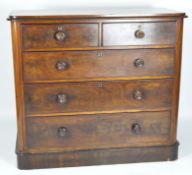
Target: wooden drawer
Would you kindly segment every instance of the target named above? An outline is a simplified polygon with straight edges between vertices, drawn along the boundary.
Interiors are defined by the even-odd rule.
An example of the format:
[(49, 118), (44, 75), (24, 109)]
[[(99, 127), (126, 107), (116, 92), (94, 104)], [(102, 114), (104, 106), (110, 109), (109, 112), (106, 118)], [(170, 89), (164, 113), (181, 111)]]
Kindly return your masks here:
[(105, 111), (140, 110), (163, 109), (168, 109), (172, 107), (172, 100), (173, 80), (149, 80), (127, 81), (105, 82), (92, 82), (74, 83), (52, 84), (44, 84), (34, 85), (36, 84), (25, 85), (25, 95), (26, 113), (29, 115), (40, 115), (45, 114), (64, 113), (72, 113), (87, 112), (96, 111), (100, 112)]
[(104, 46), (123, 45), (152, 45), (171, 44), (175, 44), (177, 36), (176, 31), (176, 22), (156, 22), (140, 23), (134, 22), (136, 23), (107, 23), (103, 25), (103, 40)]
[(27, 118), (27, 144), (29, 148), (34, 149), (44, 149), (55, 150), (59, 149), (70, 150), (78, 150), (99, 148), (103, 148), (135, 146), (144, 146), (157, 145), (169, 143), (170, 133), (170, 112), (145, 112), (141, 113), (125, 113), (111, 114), (89, 115), (72, 116), (56, 117), (45, 117)]
[(98, 24), (64, 24), (46, 25), (42, 24), (44, 25), (24, 25), (22, 26), (22, 30), (23, 48), (26, 49), (32, 49), (53, 48), (66, 48), (73, 47), (71, 48), (78, 47), (85, 47), (98, 46)]
[(58, 53), (50, 52), (46, 53), (42, 52), (38, 53), (23, 53), (24, 73), (24, 78), (25, 82), (41, 81), (62, 80), (69, 80), (71, 81), (77, 79), (105, 78), (124, 77), (152, 76), (170, 76), (174, 74), (175, 70), (174, 68), (175, 64), (175, 49), (140, 49), (138, 50), (105, 50), (97, 52), (98, 51), (74, 51), (56, 52)]

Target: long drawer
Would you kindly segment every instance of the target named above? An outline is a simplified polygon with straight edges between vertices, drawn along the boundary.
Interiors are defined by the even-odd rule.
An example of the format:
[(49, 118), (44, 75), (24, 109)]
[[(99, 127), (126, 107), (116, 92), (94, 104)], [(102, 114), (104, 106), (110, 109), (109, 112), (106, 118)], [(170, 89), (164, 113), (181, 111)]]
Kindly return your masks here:
[(102, 148), (123, 147), (148, 146), (152, 145), (152, 146), (164, 144), (169, 144), (171, 119), (170, 116), (170, 112), (153, 112), (131, 113), (106, 114), (94, 115), (67, 116), (63, 117), (45, 117), (27, 118), (27, 144), (30, 149), (54, 150), (62, 149), (67, 150), (74, 150)]
[(133, 23), (107, 23), (103, 25), (103, 45), (106, 46), (130, 45), (154, 45), (173, 44), (173, 46), (176, 42), (177, 37), (176, 26), (176, 22), (152, 22), (144, 23), (140, 22), (137, 22)]
[(130, 77), (153, 76), (169, 76), (174, 75), (175, 71), (175, 49), (136, 49), (134, 50), (113, 50), (91, 51), (74, 51), (56, 52), (24, 53), (23, 56), (23, 60), (24, 78), (25, 82), (41, 81), (62, 80), (73, 80), (97, 78), (109, 78)]
[(80, 112), (89, 112), (96, 111), (100, 112), (107, 111), (137, 110), (169, 109), (172, 107), (172, 96), (173, 84), (174, 80), (170, 79), (163, 79), (161, 80), (148, 80), (126, 81), (89, 82), (75, 83), (44, 84), (31, 84), (25, 85), (25, 99), (26, 113), (29, 115), (39, 115), (46, 114)]
[(39, 24), (37, 25), (23, 25), (22, 28), (22, 39), (23, 48), (26, 49), (33, 49), (50, 48), (54, 48), (85, 47), (94, 47), (98, 46), (98, 24)]

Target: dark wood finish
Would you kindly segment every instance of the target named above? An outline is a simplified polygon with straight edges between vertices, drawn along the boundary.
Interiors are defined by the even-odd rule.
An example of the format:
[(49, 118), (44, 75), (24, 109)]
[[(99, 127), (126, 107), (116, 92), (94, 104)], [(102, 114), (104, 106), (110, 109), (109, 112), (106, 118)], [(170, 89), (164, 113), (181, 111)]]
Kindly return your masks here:
[[(22, 28), (23, 47), (24, 49), (47, 48), (58, 48), (65, 47), (63, 48), (74, 47), (85, 47), (98, 46), (98, 24), (61, 24), (53, 25), (49, 24), (45, 25), (39, 25), (23, 25)], [(62, 35), (63, 33), (63, 36), (59, 36), (59, 34)], [(61, 38), (64, 37), (63, 39)]]
[(17, 116), (18, 136), (17, 135), (18, 140), (18, 145), (17, 149), (22, 152), (22, 151), (26, 150), (26, 145), (25, 141), (26, 135), (25, 131), (26, 131), (25, 119), (26, 119), (25, 115), (24, 92), (24, 84), (23, 79), (22, 64), (22, 60), (21, 53), (22, 55), (21, 48), (21, 37), (20, 22), (11, 21), (11, 27), (13, 40), (12, 42), (13, 46), (14, 64), (15, 85), (16, 99)]
[(116, 23), (118, 24), (110, 23), (111, 24), (105, 23), (103, 25), (103, 44), (104, 46), (125, 45), (143, 45), (164, 44), (175, 44), (176, 42), (176, 22), (158, 22), (154, 23), (152, 22), (150, 23)]
[(98, 165), (109, 164), (132, 163), (145, 162), (168, 161), (172, 161), (177, 159), (178, 155), (178, 143), (168, 146), (162, 146), (146, 147), (124, 148), (104, 149), (92, 150), (88, 150), (68, 152), (44, 153), (45, 154), (39, 153), (35, 154), (25, 153), (17, 153), (18, 157), (18, 168), (23, 169), (32, 169), (47, 168), (66, 167), (73, 166), (71, 167), (81, 166)]
[(183, 23), (184, 13), (152, 8), (135, 10), (126, 9), (112, 10), (101, 10), (92, 13), (85, 11), (81, 13), (67, 10), (57, 15), (52, 13), (35, 15), (31, 13), (14, 13), (10, 16), (12, 31), (14, 58), (16, 89), (18, 132), (17, 154), (19, 168), (23, 169), (44, 168), (87, 165), (150, 161), (173, 160), (177, 158), (178, 145), (176, 139), (178, 112), (179, 93)]
[(31, 118), (33, 117), (27, 119), (27, 144), (29, 149), (34, 149), (38, 151), (65, 150), (85, 150), (89, 149), (110, 148), (124, 147), (147, 146), (155, 146), (165, 144), (173, 144), (169, 142), (170, 134), (170, 116), (170, 112), (155, 112), (133, 113), (104, 114), (92, 115), (88, 115), (56, 117), (41, 117)]
[(172, 129), (172, 136), (173, 134), (172, 140), (176, 140), (177, 134), (177, 123), (178, 119), (179, 101), (180, 83), (181, 68), (182, 60), (182, 48), (183, 30), (183, 19), (181, 19), (177, 21), (177, 39), (178, 41), (176, 47), (176, 79), (173, 91), (174, 94), (173, 99), (173, 110)]
[[(100, 111), (106, 111), (133, 110), (137, 110), (166, 109), (170, 109), (172, 104), (172, 96), (173, 80), (147, 80), (133, 81), (93, 82), (75, 83), (53, 84), (26, 85), (25, 86), (25, 96), (26, 112), (29, 116), (46, 114), (65, 113), (75, 112)], [(138, 92), (139, 90), (142, 97), (136, 97)], [(63, 102), (58, 102), (58, 96), (63, 96), (60, 100)]]
[[(57, 80), (75, 80), (97, 78), (139, 77), (148, 76), (173, 76), (175, 72), (174, 66), (175, 66), (175, 49), (139, 49), (137, 50), (111, 50), (89, 51), (69, 51), (53, 53), (53, 52), (24, 53), (23, 57), (24, 73), (24, 78), (25, 82), (44, 81)], [(143, 66), (139, 65), (139, 61), (142, 61)]]

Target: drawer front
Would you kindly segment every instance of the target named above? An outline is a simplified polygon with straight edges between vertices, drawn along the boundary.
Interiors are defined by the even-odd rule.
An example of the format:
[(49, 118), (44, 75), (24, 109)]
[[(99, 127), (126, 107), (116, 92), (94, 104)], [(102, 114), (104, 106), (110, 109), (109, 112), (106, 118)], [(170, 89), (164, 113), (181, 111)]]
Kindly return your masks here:
[(92, 115), (88, 115), (57, 117), (45, 117), (27, 118), (27, 143), (29, 148), (36, 149), (50, 149), (54, 150), (58, 148), (67, 150), (71, 150), (101, 148), (119, 147), (136, 146), (145, 146), (165, 144), (169, 142), (170, 134), (170, 112), (145, 112), (141, 113), (128, 113), (108, 114)]
[(24, 49), (32, 49), (51, 48), (66, 48), (73, 47), (71, 48), (78, 47), (85, 47), (98, 46), (98, 24), (59, 24), (57, 25), (25, 25), (22, 27), (23, 41), (23, 45)]
[(113, 24), (107, 23), (103, 25), (103, 40), (104, 46), (123, 45), (148, 45), (169, 44), (175, 44), (176, 42), (176, 22), (153, 22), (151, 23), (119, 23)]
[(175, 49), (140, 49), (138, 50), (120, 50), (94, 51), (69, 51), (53, 53), (54, 52), (43, 53), (45, 52), (35, 53), (23, 53), (24, 71), (24, 76), (25, 82), (35, 81), (58, 80), (69, 80), (90, 78), (99, 78), (122, 77), (127, 77), (150, 76), (163, 76), (168, 75), (170, 76), (174, 74), (175, 56)]
[(141, 80), (139, 81), (132, 81), (98, 82), (69, 83), (59, 84), (53, 84), (25, 85), (25, 97), (26, 111), (28, 115), (32, 115), (51, 114), (58, 113), (85, 112), (98, 111), (131, 110), (140, 110), (161, 109), (163, 108), (170, 109), (172, 102), (172, 96), (173, 80)]

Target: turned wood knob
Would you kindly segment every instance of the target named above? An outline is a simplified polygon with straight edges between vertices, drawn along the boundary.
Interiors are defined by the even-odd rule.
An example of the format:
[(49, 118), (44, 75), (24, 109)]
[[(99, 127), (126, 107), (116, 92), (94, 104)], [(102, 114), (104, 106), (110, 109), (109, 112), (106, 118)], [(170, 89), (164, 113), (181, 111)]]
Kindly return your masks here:
[(58, 41), (64, 41), (66, 39), (66, 35), (65, 32), (61, 31), (59, 31), (55, 33), (55, 39)]
[(60, 61), (56, 63), (56, 69), (59, 71), (63, 71), (69, 68), (69, 64), (68, 63), (63, 61)]
[(136, 59), (134, 62), (135, 67), (140, 68), (144, 66), (144, 60), (142, 59)]
[(58, 94), (57, 97), (57, 102), (61, 104), (66, 104), (67, 102), (67, 95), (65, 94)]
[(133, 94), (134, 99), (138, 100), (142, 100), (143, 98), (143, 93), (141, 92), (142, 91), (136, 90)]
[(58, 129), (57, 133), (59, 137), (65, 137), (69, 135), (69, 132), (67, 128), (65, 127), (62, 127), (58, 128)]
[(137, 30), (135, 33), (135, 37), (139, 39), (141, 39), (145, 37), (145, 33), (141, 30)]
[(140, 124), (136, 123), (133, 124), (131, 129), (134, 134), (140, 134), (141, 132), (141, 128)]

